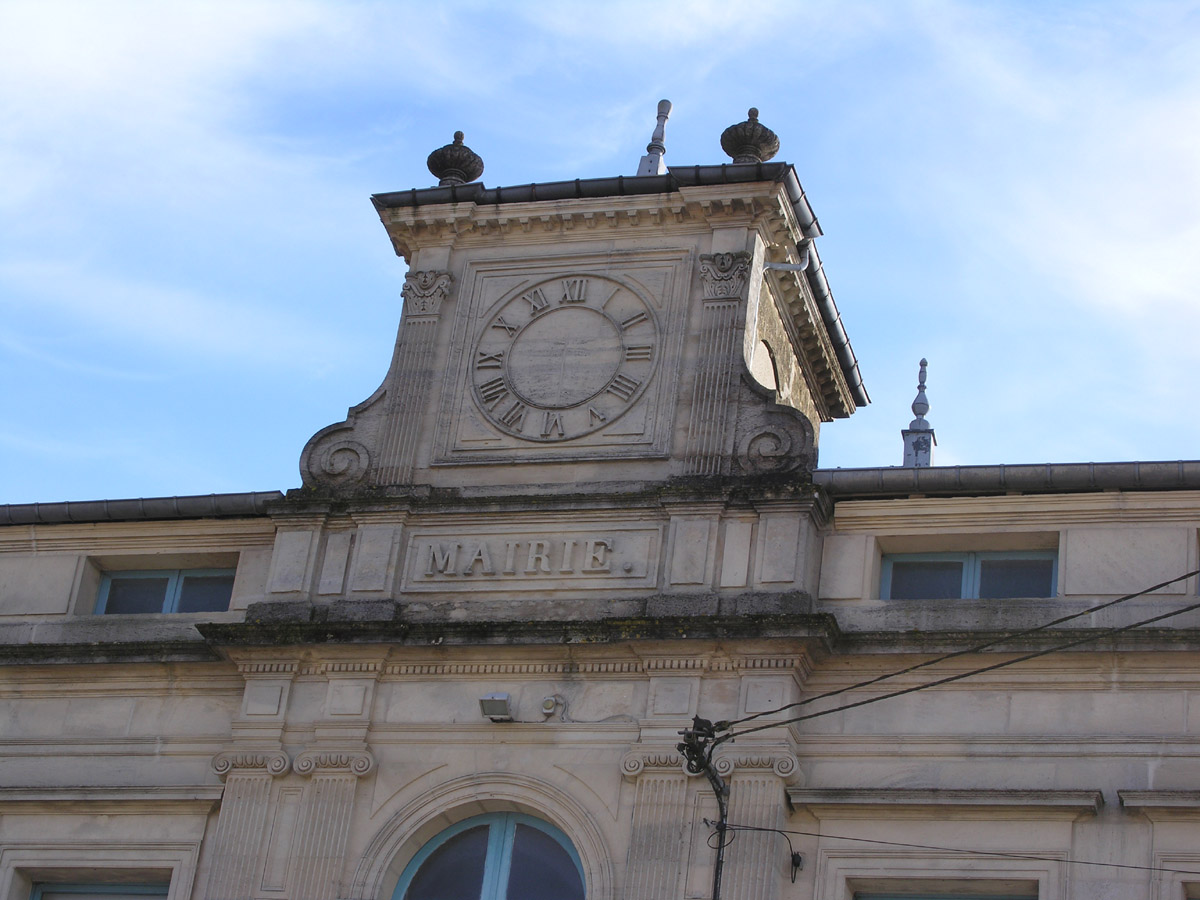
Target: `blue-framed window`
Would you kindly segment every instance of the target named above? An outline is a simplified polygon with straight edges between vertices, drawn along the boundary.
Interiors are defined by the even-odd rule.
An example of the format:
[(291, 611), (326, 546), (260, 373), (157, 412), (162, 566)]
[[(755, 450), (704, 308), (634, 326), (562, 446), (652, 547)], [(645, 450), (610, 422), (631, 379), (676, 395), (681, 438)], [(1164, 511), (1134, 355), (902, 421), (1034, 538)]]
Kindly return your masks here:
[(235, 569), (176, 569), (166, 570), (122, 571), (105, 573), (102, 577), (96, 609), (96, 614), (128, 614), (223, 611), (228, 609), (231, 598)]
[(145, 900), (156, 897), (167, 897), (169, 888), (169, 884), (128, 884), (40, 883), (34, 885), (30, 900), (135, 900)]
[(548, 823), (530, 816), (509, 812), (472, 817), (446, 829), (425, 845), (407, 865), (393, 895), (393, 900), (444, 900), (449, 897), (489, 900), (584, 900), (584, 877), (579, 857), (568, 838)]
[(1057, 552), (1047, 551), (960, 552), (940, 553), (894, 554), (884, 555), (881, 575), (880, 596), (884, 599), (944, 599), (1043, 598), (1055, 596), (1057, 580)]

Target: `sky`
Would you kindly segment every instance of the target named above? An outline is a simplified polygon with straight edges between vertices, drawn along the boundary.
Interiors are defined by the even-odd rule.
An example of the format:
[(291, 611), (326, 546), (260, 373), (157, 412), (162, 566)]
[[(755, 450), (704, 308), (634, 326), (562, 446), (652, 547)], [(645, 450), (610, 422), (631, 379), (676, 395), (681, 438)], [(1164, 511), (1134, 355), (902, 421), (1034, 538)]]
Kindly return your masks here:
[(940, 465), (1200, 458), (1200, 422), (1195, 401), (1200, 354), (1200, 2), (956, 2), (952, 0), (763, 0), (734, 14), (732, 2), (157, 2), (0, 1), (0, 504), (290, 489), (300, 484), (297, 462), (306, 439), (375, 391), (386, 370), (399, 320), (404, 272), (370, 203), (370, 194), (433, 185), (424, 158), (460, 129), (485, 162), (486, 186), (634, 174), (664, 97), (675, 105), (666, 133), (668, 165), (727, 163), (718, 136), (755, 105), (796, 170), (825, 232), (816, 243), (873, 403), (820, 429), (821, 467), (899, 465), (921, 356), (929, 360), (928, 391)]

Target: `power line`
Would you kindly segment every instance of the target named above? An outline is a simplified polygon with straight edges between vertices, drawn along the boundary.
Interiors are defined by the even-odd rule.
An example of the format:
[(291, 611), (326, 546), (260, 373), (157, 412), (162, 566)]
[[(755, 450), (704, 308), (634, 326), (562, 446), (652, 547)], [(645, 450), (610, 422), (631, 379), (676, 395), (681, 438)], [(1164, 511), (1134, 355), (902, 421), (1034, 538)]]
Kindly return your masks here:
[[(730, 731), (716, 738), (714, 743), (724, 743), (745, 735), (783, 725), (796, 723), (859, 707), (954, 682), (1044, 656), (1077, 646), (1123, 633), (1136, 628), (1199, 609), (1200, 602), (1130, 624), (1103, 630), (1077, 639), (987, 666), (943, 678), (809, 714), (775, 721), (739, 731)], [(726, 723), (716, 723), (720, 726)]]
[(772, 710), (761, 711), (735, 720), (716, 723), (717, 727), (727, 729), (740, 724), (826, 699), (869, 686), (956, 658), (973, 654), (1016, 639), (1029, 636), (1045, 630), (1106, 609), (1147, 594), (1199, 574), (1200, 568), (1153, 586), (1022, 631), (1009, 633), (971, 647), (942, 655), (889, 673), (788, 704)]
[(767, 828), (726, 823), (725, 829), (731, 831), (743, 831), (764, 832), (866, 843), (910, 849), (919, 849), (932, 851), (1024, 860), (1053, 862), (1068, 865), (1096, 866), (1101, 867), (1155, 872), (1167, 874), (1200, 875), (1200, 870), (1171, 869), (1162, 867), (1083, 860), (1068, 859), (1030, 854), (962, 848), (957, 848), (847, 836), (818, 832)]

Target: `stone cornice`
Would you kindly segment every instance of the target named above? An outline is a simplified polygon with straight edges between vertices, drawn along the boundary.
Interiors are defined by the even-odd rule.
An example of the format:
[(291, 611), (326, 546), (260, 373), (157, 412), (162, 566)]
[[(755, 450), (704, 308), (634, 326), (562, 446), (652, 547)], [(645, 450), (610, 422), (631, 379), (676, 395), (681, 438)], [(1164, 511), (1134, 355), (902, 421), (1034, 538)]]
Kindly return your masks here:
[(88, 808), (88, 812), (95, 813), (115, 807), (125, 814), (141, 812), (162, 814), (169, 811), (206, 813), (222, 798), (224, 788), (220, 785), (182, 785), (148, 786), (144, 785), (80, 786), (60, 786), (29, 788), (21, 787), (0, 787), (0, 812), (13, 812), (28, 813), (39, 811), (62, 815), (68, 808)]
[(1119, 790), (1118, 795), (1121, 806), (1128, 809), (1155, 809), (1200, 812), (1200, 791), (1180, 790), (1176, 791), (1166, 790)]
[[(839, 634), (832, 615), (786, 614), (758, 615), (704, 616), (666, 616), (580, 621), (519, 621), (427, 622), (329, 620), (313, 622), (306, 616), (295, 620), (230, 623), (200, 623), (195, 626), (212, 645), (223, 647), (245, 646), (276, 647), (342, 642), (365, 644), (392, 643), (407, 646), (517, 646), (602, 644), (689, 639), (696, 641), (771, 640), (806, 641), (828, 649)], [(795, 598), (797, 603), (809, 601), (806, 594)], [(782, 593), (777, 596), (787, 599), (792, 594)]]
[(975, 808), (1027, 810), (1059, 810), (1071, 813), (1098, 813), (1103, 805), (1103, 794), (1097, 790), (951, 789), (845, 788), (839, 789), (790, 788), (786, 793), (793, 806), (811, 808), (871, 808), (878, 812), (881, 807), (890, 810), (903, 807), (916, 808)]

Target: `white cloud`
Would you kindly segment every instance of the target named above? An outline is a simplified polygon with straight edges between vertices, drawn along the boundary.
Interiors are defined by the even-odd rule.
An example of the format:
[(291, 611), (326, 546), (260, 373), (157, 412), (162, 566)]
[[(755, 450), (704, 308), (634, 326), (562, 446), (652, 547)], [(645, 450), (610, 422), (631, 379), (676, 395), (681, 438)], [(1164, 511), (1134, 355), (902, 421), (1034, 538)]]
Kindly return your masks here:
[(142, 350), (175, 360), (211, 362), (215, 359), (238, 358), (242, 363), (269, 366), (287, 365), (310, 370), (314, 359), (347, 356), (351, 350), (319, 325), (292, 318), (277, 309), (265, 309), (202, 295), (177, 286), (146, 283), (96, 272), (77, 262), (61, 259), (18, 263), (0, 263), (0, 305), (10, 305), (34, 297), (44, 310), (86, 326), (104, 339), (96, 344), (116, 345), (137, 344)]

